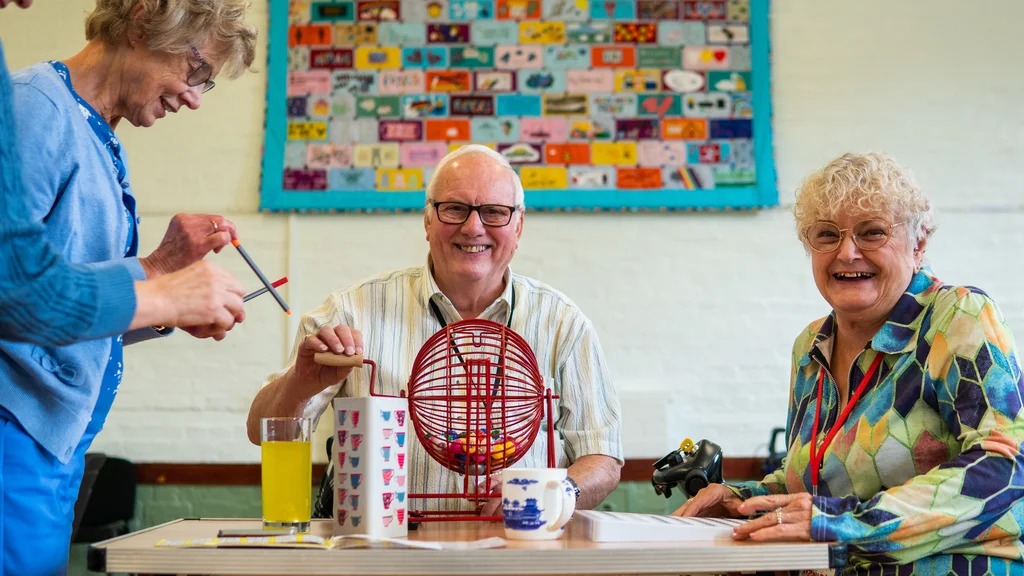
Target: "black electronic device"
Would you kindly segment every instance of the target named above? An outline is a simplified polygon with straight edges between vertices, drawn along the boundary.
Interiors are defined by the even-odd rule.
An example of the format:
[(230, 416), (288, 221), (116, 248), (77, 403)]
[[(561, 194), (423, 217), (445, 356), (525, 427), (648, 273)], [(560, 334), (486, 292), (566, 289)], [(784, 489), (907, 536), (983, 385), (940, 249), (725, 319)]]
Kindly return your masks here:
[(698, 491), (712, 483), (722, 483), (722, 452), (719, 446), (705, 439), (695, 444), (688, 437), (678, 448), (653, 464), (655, 471), (652, 478), (652, 484), (656, 493), (670, 498), (673, 488), (680, 488), (690, 497), (695, 496)]

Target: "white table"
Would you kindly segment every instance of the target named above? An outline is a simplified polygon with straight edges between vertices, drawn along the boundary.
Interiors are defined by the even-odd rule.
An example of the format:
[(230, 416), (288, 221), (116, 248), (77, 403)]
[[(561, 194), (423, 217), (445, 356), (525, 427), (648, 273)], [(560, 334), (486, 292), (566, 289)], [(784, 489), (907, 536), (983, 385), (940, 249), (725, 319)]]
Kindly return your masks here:
[[(409, 550), (213, 549), (155, 548), (158, 539), (214, 538), (220, 529), (260, 527), (260, 520), (226, 519), (183, 519), (91, 545), (87, 565), (94, 571), (149, 574), (341, 575), (362, 574), (415, 576), (598, 574), (663, 574), (749, 572), (768, 570), (824, 569), (845, 564), (845, 546), (826, 543), (681, 542), (639, 543), (594, 543), (584, 538), (580, 530), (571, 523), (565, 536), (555, 541), (509, 541), (505, 548), (468, 551), (446, 550)], [(426, 523), (409, 533), (409, 539), (431, 541), (471, 541), (505, 534), (501, 523)], [(330, 536), (331, 520), (313, 520), (311, 533)]]

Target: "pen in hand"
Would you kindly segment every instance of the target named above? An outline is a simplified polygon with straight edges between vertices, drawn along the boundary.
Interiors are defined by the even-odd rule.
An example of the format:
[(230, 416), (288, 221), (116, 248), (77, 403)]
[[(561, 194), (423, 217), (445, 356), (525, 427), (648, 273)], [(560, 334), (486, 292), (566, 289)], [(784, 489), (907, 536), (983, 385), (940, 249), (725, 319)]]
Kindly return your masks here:
[[(266, 287), (264, 287), (259, 289), (244, 296), (243, 302), (248, 302), (248, 301), (269, 291)], [(276, 281), (271, 284), (272, 287), (276, 288), (288, 282), (288, 277), (284, 277)]]
[(235, 246), (239, 253), (264, 285), (264, 286), (274, 297), (283, 310), (289, 315), (291, 314), (290, 309), (265, 276), (248, 254), (236, 238), (230, 242)]

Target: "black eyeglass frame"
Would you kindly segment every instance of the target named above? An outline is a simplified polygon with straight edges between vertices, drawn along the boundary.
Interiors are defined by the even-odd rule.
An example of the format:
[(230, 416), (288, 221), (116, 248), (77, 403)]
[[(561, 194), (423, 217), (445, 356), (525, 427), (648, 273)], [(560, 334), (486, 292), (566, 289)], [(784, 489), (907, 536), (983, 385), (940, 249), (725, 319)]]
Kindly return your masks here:
[[(465, 223), (473, 212), (477, 212), (482, 224), (489, 227), (503, 227), (508, 225), (511, 221), (513, 215), (519, 210), (519, 206), (513, 206), (497, 204), (470, 205), (462, 202), (446, 201), (432, 201), (431, 203), (438, 218), (442, 223), (457, 225)], [(486, 208), (503, 208), (509, 210), (508, 219), (502, 224), (489, 224), (484, 221), (481, 210)], [(467, 209), (465, 218), (460, 221), (449, 221), (441, 217), (441, 213), (439, 208), (444, 205), (455, 205), (463, 207)]]

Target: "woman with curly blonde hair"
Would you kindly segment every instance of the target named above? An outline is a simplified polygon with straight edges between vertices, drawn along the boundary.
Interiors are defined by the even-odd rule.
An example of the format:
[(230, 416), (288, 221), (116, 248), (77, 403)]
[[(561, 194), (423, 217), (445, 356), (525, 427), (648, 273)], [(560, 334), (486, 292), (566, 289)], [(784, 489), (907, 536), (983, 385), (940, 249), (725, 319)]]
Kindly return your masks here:
[[(185, 106), (196, 111), (221, 72), (230, 78), (244, 72), (254, 61), (256, 30), (243, 21), (248, 7), (246, 0), (99, 0), (86, 21), (87, 46), (66, 60), (35, 64), (12, 75), (13, 111), (29, 222), (43, 224), (48, 241), (69, 263), (102, 269), (122, 269), (138, 281), (169, 276), (203, 259), (208, 252), (221, 250), (235, 235), (233, 223), (220, 216), (180, 214), (172, 219), (161, 245), (147, 257), (137, 258), (138, 240), (136, 203), (121, 142), (113, 132), (123, 121), (144, 128)], [(163, 327), (146, 328), (107, 338), (52, 348), (0, 340), (0, 543), (3, 574), (64, 574), (76, 499), (84, 468), (84, 455), (105, 420), (121, 380), (123, 345), (168, 333)], [(244, 316), (239, 294), (233, 320), (223, 324), (185, 328), (192, 336), (219, 338)]]
[(794, 210), (799, 236), (809, 254), (816, 285), (833, 312), (811, 323), (797, 339), (793, 351), (787, 438), (788, 456), (780, 468), (759, 482), (708, 486), (676, 512), (686, 516), (765, 514), (734, 529), (736, 539), (838, 541), (848, 543), (849, 561), (842, 574), (958, 574), (1019, 573), (1024, 570), (1021, 520), (1024, 516), (1024, 460), (1019, 449), (1024, 438), (1024, 387), (1014, 338), (995, 303), (978, 288), (944, 285), (923, 262), (925, 247), (935, 228), (932, 206), (909, 173), (887, 155), (846, 153), (806, 179), (798, 193)]

